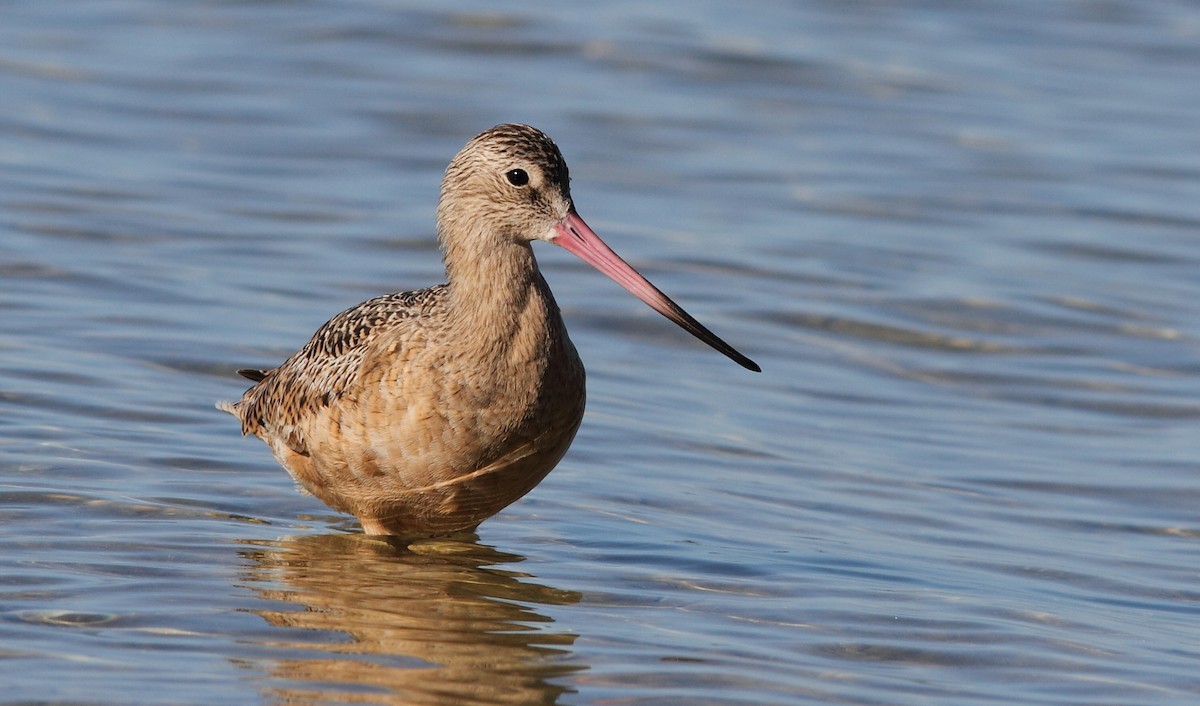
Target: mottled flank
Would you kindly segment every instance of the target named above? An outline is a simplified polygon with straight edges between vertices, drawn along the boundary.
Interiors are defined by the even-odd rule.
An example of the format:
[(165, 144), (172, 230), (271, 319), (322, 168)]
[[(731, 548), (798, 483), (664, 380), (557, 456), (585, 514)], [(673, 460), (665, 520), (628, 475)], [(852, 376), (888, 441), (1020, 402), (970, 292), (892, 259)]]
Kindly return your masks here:
[[(366, 352), (373, 341), (416, 317), (424, 316), (444, 298), (447, 286), (440, 285), (426, 289), (388, 294), (369, 300), (336, 315), (315, 332), (307, 344), (275, 370), (238, 370), (239, 374), (257, 382), (268, 382), (253, 387), (236, 403), (219, 403), (219, 408), (242, 419), (243, 434), (261, 435), (271, 427), (268, 420), (291, 419), (303, 416), (309, 410), (339, 400), (356, 378)], [(306, 447), (301, 437), (296, 437), (297, 452)]]
[(275, 369), (238, 371), (256, 383), (236, 402), (217, 405), (241, 420), (243, 433), (259, 436), (302, 487), (336, 509), (356, 515), (367, 533), (396, 534), (439, 532), (471, 528), (531, 490), (564, 456), (584, 416), (585, 373), (529, 244), (536, 239), (559, 244), (600, 269), (669, 318), (746, 367), (758, 367), (695, 321), (609, 250), (575, 212), (570, 196), (568, 167), (553, 142), (533, 127), (503, 124), (472, 139), (448, 166), (438, 207), (438, 233), (449, 283), (415, 291), (378, 297), (338, 314), (320, 328), (303, 348)]

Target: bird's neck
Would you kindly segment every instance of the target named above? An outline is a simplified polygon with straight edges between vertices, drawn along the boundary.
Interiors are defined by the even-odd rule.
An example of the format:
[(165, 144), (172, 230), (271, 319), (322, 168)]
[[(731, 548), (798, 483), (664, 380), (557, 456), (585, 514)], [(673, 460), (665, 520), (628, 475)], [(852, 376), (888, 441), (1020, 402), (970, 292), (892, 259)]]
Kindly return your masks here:
[[(562, 333), (562, 324), (556, 303), (539, 271), (531, 247), (526, 243), (505, 242), (499, 245), (458, 250), (448, 244), (444, 253), (450, 301), (456, 333), (471, 342), (471, 348), (479, 355), (524, 366), (547, 357), (547, 345)], [(487, 242), (482, 238), (473, 243)]]

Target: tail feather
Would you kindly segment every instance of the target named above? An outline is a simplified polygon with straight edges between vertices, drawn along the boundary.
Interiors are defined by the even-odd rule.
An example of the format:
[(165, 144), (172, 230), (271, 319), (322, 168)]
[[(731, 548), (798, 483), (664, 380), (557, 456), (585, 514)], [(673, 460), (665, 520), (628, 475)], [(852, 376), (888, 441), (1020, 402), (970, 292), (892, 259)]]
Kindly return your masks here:
[[(244, 405), (248, 404), (245, 394), (241, 400), (234, 402), (223, 400), (216, 403), (216, 408), (237, 418), (242, 422), (243, 435), (255, 432), (249, 426), (247, 421), (244, 417)], [(241, 369), (236, 372), (243, 377), (260, 384), (275, 370)], [(246, 394), (249, 395), (256, 388), (252, 387)]]
[(223, 400), (216, 402), (215, 407), (221, 411), (230, 414), (239, 420), (243, 437), (254, 432), (249, 426), (243, 417), (243, 413), (241, 409), (242, 401), (236, 402), (232, 402)]

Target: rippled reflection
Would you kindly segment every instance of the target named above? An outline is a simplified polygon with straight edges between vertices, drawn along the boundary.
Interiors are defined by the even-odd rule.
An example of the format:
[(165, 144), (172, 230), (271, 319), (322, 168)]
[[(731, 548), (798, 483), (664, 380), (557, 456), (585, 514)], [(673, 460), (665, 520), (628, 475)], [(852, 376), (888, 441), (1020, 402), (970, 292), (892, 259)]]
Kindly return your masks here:
[(281, 703), (338, 702), (400, 704), (551, 704), (570, 688), (554, 684), (554, 679), (584, 668), (571, 660), (570, 646), (577, 636), (545, 627), (552, 619), (536, 611), (537, 606), (577, 603), (580, 595), (529, 582), (528, 575), (497, 567), (524, 559), (478, 544), (473, 534), (408, 544), (358, 535), (294, 536), (274, 543), (253, 542), (243, 583), (263, 598), (293, 605), (253, 611), (273, 626), (297, 630), (294, 639), (271, 640), (271, 656), (244, 665), (269, 676), (262, 694)]

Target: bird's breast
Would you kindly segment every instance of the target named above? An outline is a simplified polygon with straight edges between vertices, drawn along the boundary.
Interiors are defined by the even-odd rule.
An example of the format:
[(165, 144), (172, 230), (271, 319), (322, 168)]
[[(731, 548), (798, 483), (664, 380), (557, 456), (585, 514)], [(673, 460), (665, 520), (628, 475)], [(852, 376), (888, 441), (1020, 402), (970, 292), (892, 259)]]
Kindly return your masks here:
[(562, 456), (582, 419), (585, 400), (584, 368), (552, 302), (506, 336), (489, 339), (477, 331), (428, 331), (399, 343), (382, 339), (365, 358), (361, 373), (348, 402), (335, 408), (329, 420), (343, 450), (362, 449), (373, 467), (387, 467), (404, 486), (420, 487), (469, 473), (525, 448), (535, 457), (552, 456), (551, 466)]

